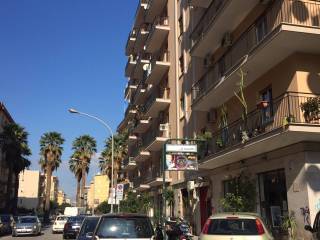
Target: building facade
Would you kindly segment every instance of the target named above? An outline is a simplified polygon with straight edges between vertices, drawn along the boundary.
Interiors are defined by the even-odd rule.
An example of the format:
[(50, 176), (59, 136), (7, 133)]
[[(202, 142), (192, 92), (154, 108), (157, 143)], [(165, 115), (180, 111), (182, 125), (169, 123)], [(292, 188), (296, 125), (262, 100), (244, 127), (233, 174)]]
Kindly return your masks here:
[(15, 206), (8, 206), (8, 196), (10, 199), (9, 203), (14, 203), (16, 202), (17, 194), (17, 186), (16, 182), (19, 179), (15, 179), (15, 174), (12, 174), (12, 178), (11, 189), (9, 189), (8, 185), (9, 169), (7, 164), (5, 160), (5, 155), (3, 151), (2, 146), (4, 140), (2, 136), (1, 135), (4, 126), (10, 123), (14, 123), (14, 121), (10, 114), (3, 103), (1, 101), (0, 104), (0, 213), (2, 212), (6, 212), (11, 209), (15, 208)]
[(40, 204), (40, 172), (38, 171), (29, 170), (25, 170), (19, 174), (19, 180), (18, 201), (18, 207), (27, 209), (32, 210), (36, 210), (39, 208)]
[(58, 190), (57, 199), (57, 201), (58, 205), (62, 205), (62, 204), (66, 203), (66, 195), (63, 190)]
[[(166, 172), (166, 184), (175, 191), (174, 215), (181, 215), (190, 221), (195, 234), (199, 234), (206, 219), (212, 212), (222, 211), (221, 199), (234, 191), (231, 186), (233, 181), (244, 175), (255, 183), (255, 211), (263, 216), (276, 237), (282, 234), (281, 221), (293, 212), (298, 226), (297, 233), (300, 238), (309, 236), (303, 228), (308, 221), (312, 222), (319, 209), (319, 176), (320, 164), (319, 112), (320, 76), (320, 49), (318, 43), (320, 39), (320, 1), (304, 0), (248, 0), (244, 1), (230, 0), (181, 0), (165, 1), (139, 0), (132, 29), (129, 35), (125, 51), (129, 59), (124, 72), (129, 81), (124, 94), (129, 104), (118, 130), (129, 128), (129, 157), (124, 162), (124, 167), (135, 191), (146, 191), (154, 197), (154, 209), (150, 211), (151, 216), (156, 209), (161, 209), (162, 175), (160, 164), (162, 146), (168, 138), (199, 138), (207, 135), (207, 143), (199, 155), (199, 172)], [(310, 212), (310, 219), (301, 213)]]
[(59, 185), (59, 181), (57, 176), (52, 176), (51, 178), (51, 182), (50, 199), (52, 201), (57, 202), (58, 198)]
[(105, 201), (108, 201), (109, 195), (109, 189), (110, 181), (107, 175), (102, 175), (98, 174), (94, 176), (92, 181), (90, 182), (90, 186), (86, 186), (86, 203), (88, 207), (88, 208), (92, 209), (96, 208), (99, 204)]

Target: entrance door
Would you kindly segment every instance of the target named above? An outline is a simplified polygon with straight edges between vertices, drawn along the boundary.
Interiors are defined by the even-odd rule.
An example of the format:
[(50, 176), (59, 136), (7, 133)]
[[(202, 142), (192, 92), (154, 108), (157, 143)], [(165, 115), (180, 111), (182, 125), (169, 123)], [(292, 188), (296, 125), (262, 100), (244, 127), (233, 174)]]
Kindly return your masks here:
[(260, 198), (261, 214), (264, 218), (269, 226), (274, 229), (280, 229), (282, 224), (282, 220), (283, 216), (287, 216), (288, 212), (287, 195), (286, 181), (284, 168), (279, 170), (277, 170), (259, 174), (259, 186)]
[(208, 187), (202, 187), (199, 189), (200, 197), (200, 206), (201, 224), (201, 229), (202, 229), (208, 217), (210, 216), (211, 212), (211, 202), (209, 198), (208, 200)]

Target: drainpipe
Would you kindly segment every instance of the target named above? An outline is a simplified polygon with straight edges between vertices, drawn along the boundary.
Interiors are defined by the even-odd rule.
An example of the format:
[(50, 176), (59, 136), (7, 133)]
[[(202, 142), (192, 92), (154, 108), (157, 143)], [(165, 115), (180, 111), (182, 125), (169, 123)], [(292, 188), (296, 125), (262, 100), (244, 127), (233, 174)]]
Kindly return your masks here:
[(178, 47), (178, 38), (177, 34), (178, 28), (178, 15), (177, 11), (178, 11), (177, 1), (174, 1), (174, 41), (175, 61), (175, 77), (176, 103), (176, 138), (180, 138), (180, 126), (179, 107), (180, 98), (179, 91), (179, 59), (178, 52), (179, 54)]

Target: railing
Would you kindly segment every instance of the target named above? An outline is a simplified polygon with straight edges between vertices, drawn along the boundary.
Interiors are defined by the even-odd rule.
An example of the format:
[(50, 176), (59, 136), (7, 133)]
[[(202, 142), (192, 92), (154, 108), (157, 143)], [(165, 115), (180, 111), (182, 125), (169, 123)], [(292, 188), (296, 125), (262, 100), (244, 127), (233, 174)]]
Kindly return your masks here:
[(202, 16), (199, 20), (198, 23), (194, 28), (191, 34), (192, 44), (193, 47), (203, 36), (207, 29), (217, 16), (222, 8), (229, 0), (213, 0), (209, 7), (206, 10)]
[(319, 2), (302, 1), (295, 0), (291, 1), (275, 1), (257, 21), (245, 32), (241, 36), (224, 55), (221, 59), (211, 66), (209, 70), (202, 76), (198, 82), (194, 84), (192, 94), (193, 104), (210, 89), (218, 84), (223, 77), (226, 76), (240, 64), (244, 59), (248, 55), (264, 40), (270, 36), (277, 27), (284, 23), (303, 26), (320, 27), (320, 6)]
[(136, 30), (137, 31), (134, 27), (130, 32), (128, 36), (127, 42), (126, 44), (126, 48), (125, 48), (127, 51), (129, 43), (131, 38), (136, 38), (136, 32), (137, 34)]
[(318, 95), (303, 93), (288, 92), (276, 98), (270, 103), (268, 103), (268, 108), (257, 109), (249, 113), (245, 121), (241, 118), (222, 128), (212, 134), (212, 140), (210, 140), (200, 158), (203, 158), (209, 155), (213, 155), (232, 147), (243, 144), (250, 141), (251, 142), (259, 138), (263, 137), (263, 135), (282, 129), (291, 124), (316, 125), (320, 125), (320, 98), (318, 98), (318, 111), (315, 111), (315, 114), (308, 114), (301, 109), (301, 105), (311, 99), (315, 99)]
[(136, 110), (136, 107), (134, 105), (130, 104), (130, 106), (129, 104), (125, 112), (125, 116), (129, 116), (128, 115), (131, 110)]
[(160, 122), (158, 126), (158, 124), (156, 125), (157, 127), (146, 132), (147, 133), (143, 135), (142, 140), (142, 145), (145, 147), (149, 146), (157, 137), (166, 137), (168, 138), (170, 134), (169, 133), (169, 129), (164, 131), (160, 131), (160, 124), (169, 124), (167, 123), (162, 123)]
[(123, 160), (123, 165), (126, 166), (130, 164), (130, 163), (134, 164), (135, 162), (133, 159), (133, 157), (128, 157)]
[(143, 108), (143, 113), (146, 113), (150, 108), (156, 100), (158, 98), (165, 99), (169, 99), (170, 95), (170, 90), (169, 88), (165, 88), (163, 89), (159, 89), (158, 91), (152, 92), (154, 93), (150, 95), (146, 101), (146, 102)]

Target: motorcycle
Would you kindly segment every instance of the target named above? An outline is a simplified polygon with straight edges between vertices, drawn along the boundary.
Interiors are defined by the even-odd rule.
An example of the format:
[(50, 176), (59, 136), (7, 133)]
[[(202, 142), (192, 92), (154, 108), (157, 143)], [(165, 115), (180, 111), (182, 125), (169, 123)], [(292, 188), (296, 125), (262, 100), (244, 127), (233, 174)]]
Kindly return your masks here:
[(192, 240), (193, 235), (191, 234), (190, 229), (191, 231), (190, 226), (188, 222), (181, 218), (171, 218), (165, 221), (165, 228), (167, 236), (168, 236), (168, 240)]

